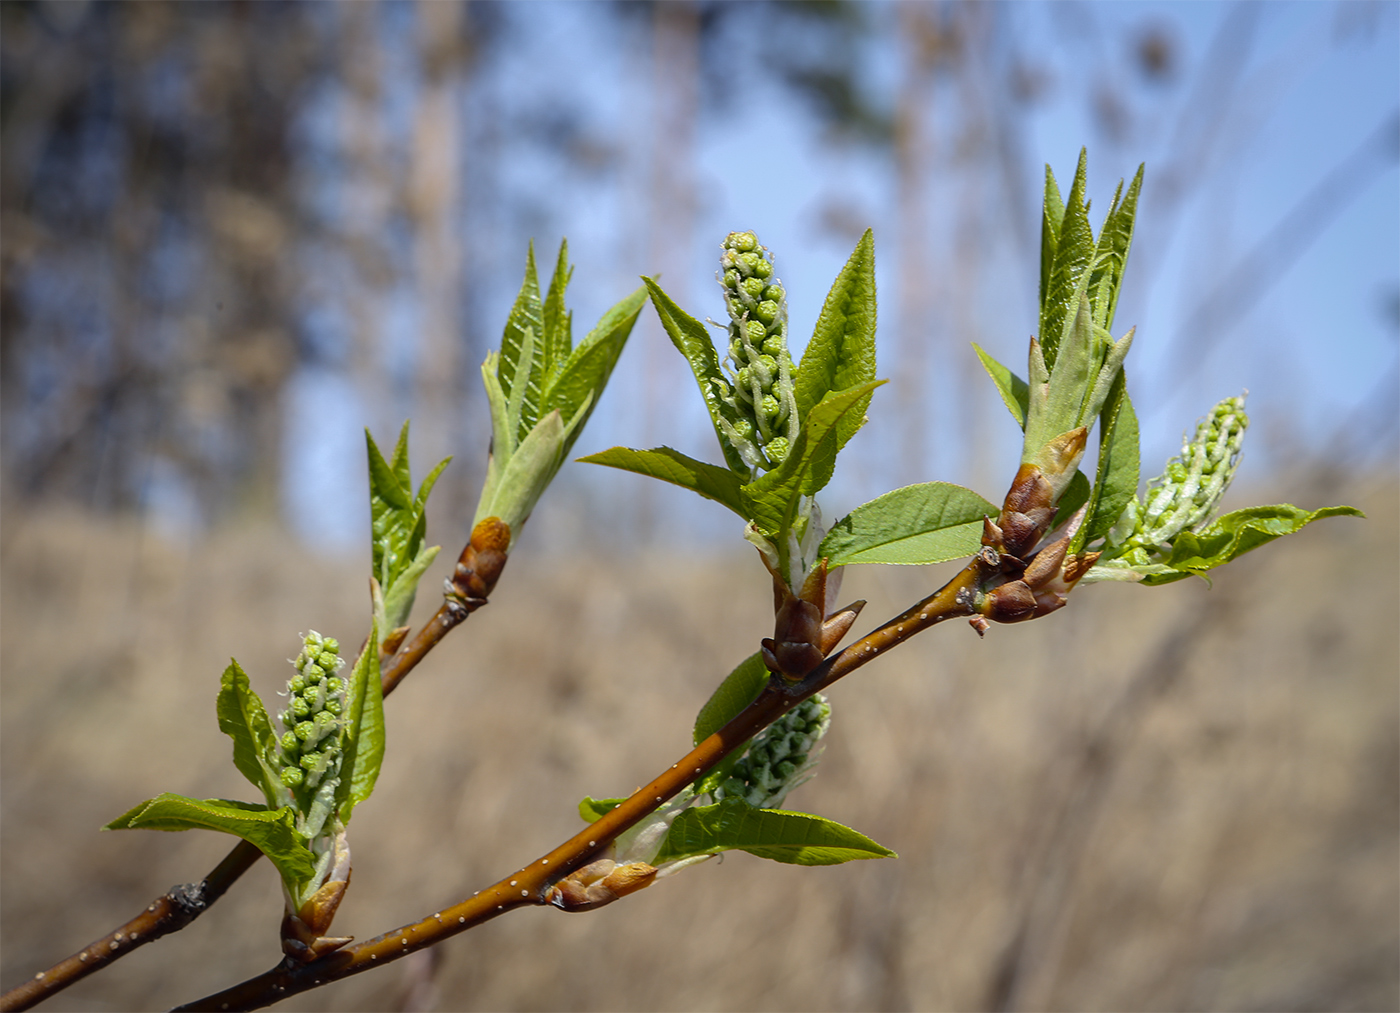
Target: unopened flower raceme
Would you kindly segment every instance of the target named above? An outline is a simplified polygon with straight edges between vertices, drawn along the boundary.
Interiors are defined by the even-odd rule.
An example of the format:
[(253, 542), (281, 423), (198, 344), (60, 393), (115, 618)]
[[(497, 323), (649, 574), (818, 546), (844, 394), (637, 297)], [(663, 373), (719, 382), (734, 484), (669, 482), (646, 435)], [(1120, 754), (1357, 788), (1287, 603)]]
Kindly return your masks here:
[(831, 707), (825, 697), (818, 694), (800, 704), (754, 739), (745, 755), (735, 764), (730, 776), (716, 792), (716, 800), (737, 796), (757, 808), (780, 808), (788, 793), (811, 777), (817, 760), (817, 746), (830, 727)]
[(798, 424), (792, 377), (793, 368), (786, 341), (787, 317), (785, 290), (774, 275), (771, 256), (752, 232), (731, 232), (722, 246), (720, 279), (730, 319), (728, 357), (732, 388), (716, 380), (717, 396), (739, 416), (733, 423), (723, 419), (720, 424), (727, 438), (751, 468), (767, 470), (783, 462), (796, 438)]
[(1214, 513), (1235, 472), (1248, 419), (1244, 409), (1244, 396), (1223, 399), (1198, 425), (1193, 439), (1184, 443), (1181, 455), (1170, 459), (1163, 474), (1149, 482), (1143, 501), (1131, 500), (1125, 513), (1108, 537), (1111, 544), (1127, 544), (1129, 550), (1124, 557), (1133, 562), (1148, 563), (1153, 556), (1170, 555), (1172, 541), (1181, 531), (1195, 528), (1209, 520)]
[(342, 735), (346, 705), (347, 681), (336, 674), (345, 663), (338, 653), (338, 642), (312, 631), (304, 639), (303, 649), (294, 663), (298, 673), (288, 682), (289, 706), (277, 716), (283, 730), (279, 742), (280, 780), (292, 795), (292, 803), (298, 814), (297, 830), (308, 841), (321, 833), (326, 819), (334, 807), (335, 791), (339, 784), (342, 759)]

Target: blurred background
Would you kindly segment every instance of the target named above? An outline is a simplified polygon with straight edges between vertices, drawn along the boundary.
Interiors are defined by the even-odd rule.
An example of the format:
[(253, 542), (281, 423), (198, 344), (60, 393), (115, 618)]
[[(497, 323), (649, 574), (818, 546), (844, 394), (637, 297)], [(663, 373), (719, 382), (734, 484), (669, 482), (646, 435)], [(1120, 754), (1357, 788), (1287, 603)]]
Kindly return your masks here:
[[(823, 774), (789, 802), (865, 830), (904, 857), (822, 870), (781, 869), (741, 855), (702, 867), (586, 918), (518, 913), (414, 959), (288, 1003), (298, 1009), (1388, 1009), (1400, 1004), (1400, 849), (1397, 450), (1400, 446), (1400, 7), (1392, 3), (296, 3), (0, 4), (0, 599), (1, 983), (5, 988), (109, 930), (175, 882), (199, 879), (228, 849), (216, 835), (99, 835), (94, 827), (158, 790), (210, 796), (243, 792), (212, 718), (218, 674), (234, 653), (270, 697), (308, 627), (354, 642), (365, 624), (365, 426), (385, 443), (410, 416), (415, 473), (456, 454), (434, 497), (428, 537), (454, 556), (470, 522), (490, 434), (478, 370), (518, 289), (529, 242), (545, 265), (568, 236), (576, 337), (650, 273), (697, 318), (722, 315), (714, 280), (719, 243), (731, 228), (756, 229), (790, 294), (793, 350), (800, 351), (831, 281), (866, 226), (876, 237), (882, 389), (822, 503), (829, 518), (908, 481), (957, 480), (999, 501), (1019, 440), (970, 351), (973, 340), (1020, 371), (1036, 310), (1040, 194), (1047, 162), (1066, 188), (1085, 145), (1097, 224), (1118, 180), (1148, 166), (1117, 330), (1139, 327), (1129, 368), (1151, 476), (1216, 400), (1248, 388), (1253, 425), (1229, 507), (1257, 501), (1360, 505), (1369, 521), (1331, 520), (1199, 584), (1090, 590), (1052, 620), (976, 638), (945, 627), (839, 687)], [(356, 819), (356, 885), (340, 917), (361, 938), (448, 904), (573, 833), (577, 798), (626, 792), (674, 760), (709, 689), (766, 634), (767, 580), (725, 510), (631, 475), (570, 465), (541, 504), (490, 608), (443, 645), (391, 705), (392, 748), (379, 795)], [(276, 883), (260, 868), (188, 931), (140, 951), (49, 1004), (54, 1009), (162, 1008), (263, 969), (275, 960)], [(688, 371), (647, 310), (576, 452), (660, 444), (718, 458)], [(930, 591), (941, 572), (852, 568), (845, 588), (878, 620)], [(447, 563), (429, 571), (418, 613), (427, 616)]]

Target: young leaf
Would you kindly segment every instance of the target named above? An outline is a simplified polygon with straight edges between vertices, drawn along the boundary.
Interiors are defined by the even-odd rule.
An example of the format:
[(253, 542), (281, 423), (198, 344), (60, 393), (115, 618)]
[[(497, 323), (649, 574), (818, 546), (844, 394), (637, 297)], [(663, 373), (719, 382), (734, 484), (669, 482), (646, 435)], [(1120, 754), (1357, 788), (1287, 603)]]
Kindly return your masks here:
[(220, 799), (199, 800), (172, 793), (161, 793), (105, 825), (103, 829), (149, 829), (167, 831), (181, 831), (191, 829), (209, 829), (233, 834), (254, 845), (268, 857), (286, 882), (299, 882), (310, 878), (316, 868), (313, 856), (295, 829), (295, 816), (290, 806), (270, 811), (261, 805)]
[[(1200, 532), (1182, 531), (1175, 539), (1169, 565), (1177, 570), (1198, 575), (1229, 562), (1250, 551), (1279, 537), (1294, 533), (1313, 521), (1332, 516), (1365, 516), (1360, 510), (1349, 506), (1334, 506), (1309, 512), (1289, 504), (1260, 506), (1240, 510), (1221, 516)], [(1151, 584), (1170, 582), (1147, 576), (1142, 583)]]
[(1053, 373), (1062, 335), (1073, 325), (1080, 298), (1088, 283), (1087, 270), (1093, 258), (1095, 244), (1085, 199), (1087, 168), (1087, 151), (1082, 149), (1071, 191), (1065, 201), (1063, 217), (1058, 230), (1054, 260), (1042, 302), (1039, 336), (1046, 365)]
[[(769, 681), (769, 673), (759, 654), (755, 653), (744, 660), (728, 675), (697, 714), (693, 732), (693, 741), (697, 745), (716, 732), (757, 699)], [(700, 781), (695, 786), (696, 795), (710, 793), (724, 782), (749, 745), (747, 740), (735, 748)]]
[(1043, 210), (1039, 299), (1041, 307), (1045, 305), (1056, 254), (1061, 226), (1065, 210), (1063, 201), (1051, 167), (1047, 164), (1045, 168), (1045, 180)]
[(408, 443), (409, 424), (407, 420), (402, 427), (392, 460), (386, 463), (368, 429), (366, 435), (369, 464), (372, 528), (373, 574), (380, 584), (386, 607), (385, 621), (391, 630), (405, 623), (415, 598), (417, 582), (436, 554), (437, 548), (423, 549), (426, 532), (425, 506), (428, 496), (451, 458), (444, 459), (425, 478), (415, 496), (409, 466)]
[(1067, 522), (1077, 510), (1087, 502), (1091, 493), (1091, 484), (1082, 471), (1077, 471), (1056, 504), (1056, 512), (1051, 525), (1051, 531)]
[(619, 447), (614, 448), (578, 459), (583, 462), (603, 465), (652, 477), (683, 487), (723, 504), (746, 520), (745, 506), (740, 491), (740, 479), (731, 470), (696, 460), (667, 446), (645, 451)]
[(1088, 519), (1075, 539), (1074, 551), (1106, 535), (1121, 516), (1129, 501), (1135, 497), (1139, 479), (1139, 431), (1138, 422), (1125, 386), (1124, 374), (1120, 373), (1102, 413), (1100, 447), (1097, 474)]
[[(513, 391), (517, 371), (523, 368), (528, 378), (525, 389), (521, 390), (522, 410), (519, 427), (522, 432), (533, 427), (538, 417), (540, 386), (543, 380), (544, 341), (538, 340), (544, 333), (544, 312), (541, 300), (532, 242), (528, 249), (524, 281), (508, 317), (502, 340), (498, 376), (502, 389), (508, 393)], [(526, 343), (527, 331), (535, 337), (529, 354), (522, 363), (522, 350)]]
[(693, 742), (697, 745), (716, 732), (756, 700), (769, 681), (769, 673), (763, 662), (759, 653), (754, 653), (739, 664), (724, 680), (697, 714), (693, 732)]
[[(876, 373), (875, 333), (877, 312), (872, 231), (867, 229), (829, 291), (811, 339), (803, 355), (796, 374), (794, 394), (799, 418), (803, 418), (831, 392), (844, 390), (874, 380)], [(868, 398), (858, 412), (848, 416), (837, 426), (835, 451), (839, 451), (860, 426)]]
[(346, 703), (346, 731), (340, 781), (335, 794), (338, 817), (342, 823), (348, 823), (355, 806), (369, 797), (373, 790), (383, 759), (385, 744), (385, 733), (377, 627), (373, 627), (365, 646), (350, 675)]
[(1116, 197), (1102, 226), (1096, 247), (1089, 287), (1091, 291), (1104, 290), (1107, 298), (1095, 300), (1095, 323), (1106, 329), (1112, 328), (1122, 277), (1130, 250), (1134, 227), (1136, 208), (1144, 174), (1144, 166), (1140, 165), (1121, 202)]
[(873, 563), (916, 565), (935, 563), (975, 555), (980, 548), (984, 517), (996, 518), (1001, 510), (974, 492), (951, 483), (931, 482), (908, 486), (889, 492), (855, 509), (830, 529), (817, 552), (817, 558), (827, 557), (829, 568), (852, 564)]
[(986, 371), (996, 385), (1001, 398), (1021, 428), (1025, 428), (1029, 402), (1029, 391), (1028, 384), (974, 343), (973, 347)]
[(270, 807), (284, 803), (279, 780), (268, 764), (266, 757), (276, 755), (277, 739), (263, 704), (251, 687), (248, 676), (233, 659), (223, 674), (216, 705), (219, 728), (233, 740), (233, 758), (236, 766), (250, 782), (264, 794)]
[(743, 850), (760, 857), (788, 864), (805, 865), (834, 865), (857, 859), (894, 857), (895, 853), (854, 830), (821, 817), (794, 812), (753, 808), (740, 799), (731, 798), (713, 805), (687, 809), (676, 817), (654, 864), (729, 850)]
[(747, 477), (752, 471), (725, 436), (719, 420), (723, 419), (732, 425), (739, 417), (719, 398), (715, 385), (716, 380), (728, 388), (728, 381), (721, 369), (718, 356), (712, 340), (702, 324), (688, 315), (650, 278), (643, 278), (654, 306), (669, 337), (690, 365), (709, 413), (727, 465), (737, 474)]
[(572, 350), (571, 323), (572, 315), (565, 308), (565, 291), (572, 274), (567, 255), (567, 240), (562, 240), (554, 274), (542, 306), (542, 386), (553, 379), (557, 371), (564, 363)]
[[(790, 529), (796, 517), (800, 497), (817, 491), (806, 478), (823, 459), (823, 442), (830, 433), (837, 432), (842, 418), (851, 413), (862, 417), (869, 393), (885, 381), (873, 381), (827, 395), (806, 416), (795, 447), (782, 465), (741, 488), (749, 519), (769, 536), (779, 536)], [(780, 540), (779, 551), (784, 548)]]
[(627, 798), (615, 798), (596, 800), (590, 797), (586, 797), (579, 804), (578, 809), (580, 816), (588, 823), (593, 823), (624, 802)]
[[(588, 408), (583, 417), (585, 423), (608, 380), (646, 300), (646, 289), (639, 288), (608, 311), (568, 358), (556, 376), (552, 377), (543, 399), (544, 411), (558, 410), (564, 419), (574, 419), (581, 409)], [(582, 430), (582, 421), (567, 441), (563, 453), (567, 455), (575, 437)]]

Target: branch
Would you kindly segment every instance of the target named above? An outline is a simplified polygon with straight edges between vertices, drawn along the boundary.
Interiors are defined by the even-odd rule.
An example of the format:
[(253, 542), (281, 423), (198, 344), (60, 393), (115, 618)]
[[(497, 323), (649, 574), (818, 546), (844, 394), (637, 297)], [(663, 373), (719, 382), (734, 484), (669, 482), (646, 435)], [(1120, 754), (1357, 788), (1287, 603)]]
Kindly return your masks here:
[[(139, 915), (55, 965), (0, 996), (0, 1012), (26, 1010), (129, 953), (168, 934), (184, 929), (221, 897), (234, 882), (263, 856), (260, 850), (241, 840), (203, 881), (178, 885), (151, 903)], [(382, 692), (387, 696), (444, 636), (486, 601), (470, 597), (464, 602), (450, 600), (381, 667)]]
[(555, 882), (601, 855), (620, 836), (694, 781), (705, 776), (729, 754), (801, 702), (922, 631), (948, 619), (973, 615), (972, 594), (994, 570), (984, 555), (977, 556), (943, 588), (823, 662), (803, 680), (791, 685), (776, 675), (752, 704), (650, 783), (634, 792), (626, 801), (547, 854), (460, 903), (359, 944), (351, 945), (308, 964), (285, 960), (267, 972), (177, 1010), (249, 1010), (271, 1005), (288, 997), (378, 967), (442, 941), (519, 907), (546, 905), (546, 893)]

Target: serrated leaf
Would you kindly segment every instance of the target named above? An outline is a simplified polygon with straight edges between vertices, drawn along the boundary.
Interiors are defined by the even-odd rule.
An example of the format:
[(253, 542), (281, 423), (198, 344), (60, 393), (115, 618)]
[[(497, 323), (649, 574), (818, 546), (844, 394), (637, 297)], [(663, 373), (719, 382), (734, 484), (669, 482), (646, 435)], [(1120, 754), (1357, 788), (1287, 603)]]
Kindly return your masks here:
[(547, 386), (566, 361), (572, 349), (571, 324), (571, 315), (565, 308), (565, 291), (573, 271), (567, 259), (567, 241), (562, 239), (554, 273), (542, 306), (542, 324), (541, 333), (543, 341), (541, 360), (542, 374), (541, 387)]
[(1002, 400), (1021, 428), (1025, 428), (1029, 402), (1029, 391), (1028, 384), (974, 343), (973, 347), (986, 371), (996, 385)]
[(131, 809), (106, 825), (103, 829), (149, 829), (167, 831), (207, 829), (233, 834), (255, 846), (272, 862), (284, 879), (290, 882), (303, 882), (314, 873), (315, 863), (312, 854), (295, 830), (295, 816), (290, 806), (272, 810), (256, 804), (220, 799), (196, 799), (172, 793), (163, 793)]
[(1121, 516), (1129, 501), (1135, 497), (1139, 480), (1139, 429), (1136, 415), (1126, 390), (1124, 374), (1120, 372), (1101, 415), (1101, 434), (1099, 458), (1090, 514), (1075, 541), (1074, 551), (1089, 543), (1105, 536)]
[[(516, 374), (522, 367), (526, 369), (528, 380), (525, 388), (521, 390), (522, 412), (519, 427), (522, 431), (532, 428), (537, 420), (542, 371), (543, 342), (537, 339), (544, 333), (544, 315), (532, 243), (528, 246), (525, 276), (515, 302), (508, 316), (502, 339), (498, 376), (502, 388), (509, 396), (513, 391)], [(521, 363), (522, 349), (526, 342), (527, 330), (536, 337), (527, 362)]]
[(626, 798), (613, 798), (597, 800), (586, 796), (578, 805), (578, 810), (581, 817), (586, 823), (593, 823), (624, 802)]
[(1140, 165), (1121, 202), (1116, 197), (1102, 226), (1096, 246), (1093, 271), (1089, 284), (1090, 291), (1098, 290), (1102, 285), (1107, 297), (1095, 302), (1095, 323), (1106, 329), (1111, 328), (1115, 313), (1123, 274), (1131, 247), (1137, 204), (1144, 175), (1144, 166)]
[[(1290, 504), (1258, 506), (1235, 511), (1220, 517), (1201, 531), (1183, 531), (1175, 538), (1169, 565), (1175, 569), (1189, 573), (1200, 574), (1225, 564), (1258, 547), (1283, 536), (1294, 533), (1313, 521), (1335, 516), (1365, 516), (1360, 510), (1349, 506), (1335, 506), (1308, 512)], [(1151, 584), (1164, 582), (1148, 577), (1142, 583)]]
[(263, 703), (251, 687), (249, 677), (233, 659), (221, 677), (221, 684), (216, 704), (219, 728), (233, 740), (233, 761), (239, 770), (266, 798), (269, 806), (276, 806), (283, 801), (277, 788), (280, 782), (268, 765), (267, 757), (276, 754), (277, 738)]
[(386, 628), (391, 630), (404, 625), (407, 621), (416, 597), (416, 588), (423, 574), (435, 559), (440, 550), (440, 545), (423, 548), (404, 571), (397, 577), (384, 595), (385, 615)]
[(713, 805), (689, 808), (677, 816), (654, 864), (729, 850), (743, 850), (760, 857), (788, 864), (805, 865), (834, 865), (857, 859), (893, 857), (895, 853), (854, 830), (821, 817), (789, 811), (757, 809), (735, 797)]
[(696, 460), (665, 446), (649, 450), (615, 447), (595, 454), (580, 458), (581, 462), (603, 465), (655, 478), (690, 490), (724, 505), (747, 520), (738, 477), (728, 469)]
[(573, 352), (544, 394), (544, 411), (558, 410), (563, 418), (572, 420), (586, 408), (580, 423), (566, 441), (563, 453), (567, 455), (607, 383), (647, 298), (645, 288), (639, 288), (607, 312), (594, 330), (590, 332)]
[(401, 610), (394, 625), (401, 625), (412, 605), (418, 579), (421, 575), (422, 547), (426, 532), (425, 501), (451, 458), (444, 459), (427, 475), (415, 496), (412, 486), (408, 449), (409, 424), (406, 420), (401, 430), (392, 460), (385, 461), (368, 429), (365, 434), (369, 464), (372, 532), (373, 573), (385, 594), (386, 605)]
[(1095, 244), (1085, 199), (1087, 168), (1087, 150), (1081, 149), (1079, 162), (1070, 192), (1064, 203), (1064, 213), (1059, 227), (1053, 264), (1042, 300), (1039, 336), (1046, 365), (1053, 374), (1062, 336), (1073, 324), (1080, 297), (1088, 282), (1086, 273), (1094, 254)]
[(1040, 305), (1044, 307), (1052, 273), (1061, 225), (1064, 215), (1064, 204), (1051, 168), (1047, 163), (1045, 171), (1041, 250), (1041, 268), (1039, 290)]
[[(876, 355), (875, 340), (877, 313), (872, 231), (867, 229), (829, 291), (810, 341), (805, 350), (795, 378), (794, 395), (799, 418), (803, 418), (831, 392), (844, 390), (874, 380), (876, 375)], [(860, 426), (865, 408), (863, 404), (859, 413), (849, 416), (837, 426), (834, 446), (829, 454), (832, 460)]]
[(727, 465), (737, 474), (747, 476), (752, 471), (725, 436), (719, 422), (722, 417), (732, 425), (738, 417), (718, 396), (713, 382), (718, 381), (728, 387), (728, 381), (721, 369), (717, 352), (709, 334), (701, 323), (688, 315), (650, 278), (644, 278), (652, 303), (669, 337), (688, 362), (708, 410)]
[(348, 823), (355, 806), (366, 799), (372, 792), (382, 764), (385, 746), (385, 731), (377, 627), (373, 627), (363, 650), (351, 672), (345, 703), (346, 725), (340, 783), (337, 787), (335, 798), (338, 816), (342, 823)]
[(837, 428), (842, 418), (851, 413), (863, 414), (870, 392), (886, 381), (872, 381), (838, 392), (830, 393), (808, 413), (802, 424), (796, 444), (782, 465), (741, 488), (747, 515), (762, 531), (776, 539), (781, 551), (786, 541), (785, 535), (795, 520), (800, 497), (817, 491), (803, 484), (814, 464), (820, 461), (823, 440)]
[(931, 482), (907, 486), (890, 492), (860, 506), (833, 525), (817, 551), (817, 558), (827, 557), (829, 567), (869, 563), (916, 565), (935, 563), (975, 555), (980, 549), (984, 516), (998, 517), (1000, 509), (970, 489), (948, 483)]

